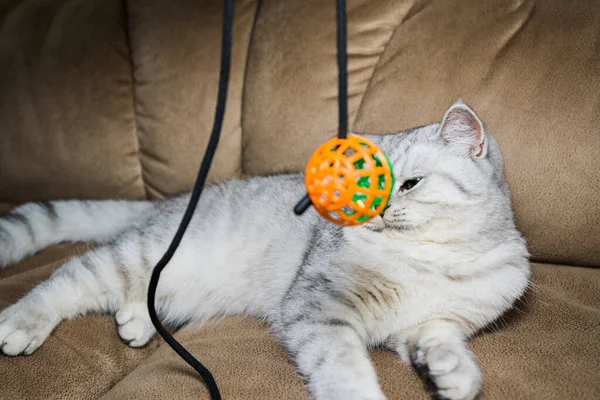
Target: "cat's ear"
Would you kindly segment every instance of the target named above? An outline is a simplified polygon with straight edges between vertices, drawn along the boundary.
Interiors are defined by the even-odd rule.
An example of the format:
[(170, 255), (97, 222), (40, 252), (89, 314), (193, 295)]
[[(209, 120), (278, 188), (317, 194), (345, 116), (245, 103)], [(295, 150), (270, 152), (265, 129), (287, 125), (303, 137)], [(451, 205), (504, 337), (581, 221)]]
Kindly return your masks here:
[(447, 111), (443, 119), (440, 129), (440, 134), (442, 139), (449, 147), (463, 155), (479, 158), (485, 157), (487, 150), (487, 146), (484, 126), (473, 110), (464, 103), (462, 99), (458, 99)]

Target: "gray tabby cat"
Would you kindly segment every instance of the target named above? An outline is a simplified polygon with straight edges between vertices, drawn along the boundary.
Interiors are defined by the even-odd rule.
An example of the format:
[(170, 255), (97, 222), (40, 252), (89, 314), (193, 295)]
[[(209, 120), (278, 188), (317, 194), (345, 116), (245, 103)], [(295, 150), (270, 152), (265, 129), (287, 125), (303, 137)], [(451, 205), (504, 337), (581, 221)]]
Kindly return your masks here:
[[(201, 323), (217, 316), (243, 314), (266, 319), (292, 358), (316, 400), (385, 399), (367, 350), (382, 344), (397, 353), (402, 360), (413, 365), (435, 397), (472, 400), (482, 388), (480, 370), (465, 340), (503, 314), (525, 291), (530, 273), (526, 243), (515, 227), (499, 148), (473, 111), (459, 100), (447, 111), (441, 123), (386, 136), (365, 136), (384, 149), (394, 166), (396, 185), (391, 203), (382, 215), (360, 227), (342, 228), (324, 221), (311, 210), (301, 217), (293, 216), (292, 208), (304, 192), (302, 174), (236, 180), (207, 188), (178, 252), (162, 275), (157, 294), (159, 316), (169, 324)], [(119, 335), (131, 346), (143, 346), (155, 333), (145, 305), (149, 275), (173, 236), (189, 197), (184, 196), (161, 202), (67, 201), (22, 205), (0, 220), (0, 265), (7, 266), (44, 247), (58, 242), (84, 240), (102, 242), (104, 246), (68, 261), (47, 280), (0, 314), (0, 340), (2, 352), (8, 355), (32, 354), (62, 320), (93, 312), (115, 312)]]

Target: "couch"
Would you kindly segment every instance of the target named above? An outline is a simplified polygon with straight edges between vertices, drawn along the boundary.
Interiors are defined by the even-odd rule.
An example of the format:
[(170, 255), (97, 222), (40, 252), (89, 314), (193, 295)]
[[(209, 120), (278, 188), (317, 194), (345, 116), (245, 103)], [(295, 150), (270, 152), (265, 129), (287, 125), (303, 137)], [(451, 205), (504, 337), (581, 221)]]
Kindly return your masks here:
[[(589, 0), (348, 0), (350, 125), (353, 131), (382, 134), (439, 121), (445, 110), (459, 95), (473, 107), (494, 134), (503, 150), (518, 226), (526, 237), (532, 256), (533, 275), (530, 290), (509, 314), (471, 341), (483, 371), (486, 399), (600, 399), (600, 21), (600, 1)], [(190, 190), (212, 125), (218, 77), (222, 0), (3, 0), (0, 7), (0, 212), (27, 201), (74, 198), (89, 199), (157, 199)], [(238, 0), (236, 7), (232, 75), (221, 143), (210, 175), (211, 183), (238, 176), (301, 170), (316, 146), (337, 133), (337, 76), (335, 60), (335, 10), (333, 0)], [(97, 315), (63, 322), (34, 355), (17, 358), (0, 357), (0, 399), (101, 399), (209, 398), (201, 379), (158, 337), (142, 350), (130, 349), (119, 340), (112, 317)], [(284, 352), (262, 322), (234, 316), (215, 324), (178, 331), (177, 338), (214, 373), (225, 399), (306, 399), (307, 393)], [(68, 257), (86, 250), (88, 244), (62, 244), (41, 252), (0, 273), (0, 309), (8, 306), (56, 269)], [(425, 392), (413, 372), (388, 351), (376, 350), (372, 354), (383, 388), (390, 399), (426, 399)]]

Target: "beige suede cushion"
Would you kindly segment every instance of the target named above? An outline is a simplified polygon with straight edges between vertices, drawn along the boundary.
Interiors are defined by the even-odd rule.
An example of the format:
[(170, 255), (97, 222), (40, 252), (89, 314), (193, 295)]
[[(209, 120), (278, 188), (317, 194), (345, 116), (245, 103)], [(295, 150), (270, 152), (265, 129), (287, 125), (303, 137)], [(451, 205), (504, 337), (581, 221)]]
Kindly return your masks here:
[[(539, 264), (534, 266), (532, 290), (522, 304), (489, 332), (474, 339), (473, 346), (484, 374), (486, 399), (596, 399), (600, 397), (598, 376), (600, 353), (600, 270)], [(208, 399), (207, 392), (195, 372), (158, 338), (141, 350), (130, 349), (119, 340), (112, 317), (88, 316), (61, 324), (44, 345), (32, 356), (15, 358), (0, 357), (0, 399), (28, 400), (43, 399), (134, 399)], [(225, 399), (305, 399), (306, 393), (301, 381), (284, 351), (269, 333), (265, 325), (258, 321), (236, 317), (199, 329), (188, 329), (176, 335), (190, 351), (212, 371)], [(0, 272), (0, 309), (12, 303), (35, 284), (49, 275), (66, 256), (86, 250), (84, 246), (61, 246), (49, 249), (21, 263), (11, 270)], [(390, 399), (426, 399), (425, 393), (415, 375), (390, 352), (378, 351), (373, 354), (382, 385)]]
[[(360, 132), (386, 133), (440, 121), (447, 107), (460, 95), (474, 107), (498, 139), (505, 156), (507, 173), (513, 192), (519, 225), (527, 237), (535, 259), (550, 262), (600, 266), (600, 171), (597, 152), (600, 147), (600, 74), (597, 38), (600, 34), (600, 2), (593, 0), (557, 0), (542, 2), (506, 0), (361, 1), (350, 0), (348, 4), (350, 108), (354, 129)], [(246, 173), (257, 174), (303, 169), (309, 156), (319, 144), (336, 134), (337, 118), (334, 7), (317, 1), (265, 1), (258, 19), (249, 65), (245, 95), (244, 134)]]
[[(15, 202), (63, 198), (126, 198), (161, 197), (189, 190), (197, 173), (212, 126), (216, 103), (221, 44), (222, 2), (213, 0), (139, 1), (102, 0), (80, 1), (4, 1), (0, 8), (0, 201)], [(257, 7), (257, 0), (237, 1), (231, 74), (227, 108), (219, 149), (208, 180), (215, 181), (238, 176), (241, 171), (241, 105), (244, 74), (251, 32)]]
[(103, 198), (110, 197), (139, 198), (145, 196), (141, 179), (131, 94), (131, 74), (122, 2), (118, 0), (91, 0), (87, 1), (22, 1), (2, 2), (0, 15), (0, 201), (25, 201), (34, 199), (77, 198)]
[[(502, 144), (520, 226), (527, 236), (536, 259), (571, 265), (535, 264), (532, 289), (524, 303), (489, 333), (475, 338), (472, 345), (484, 372), (486, 399), (600, 399), (600, 269), (584, 269), (573, 265), (600, 265), (600, 188), (597, 162), (600, 79), (598, 48), (600, 4), (595, 0), (537, 2), (512, 0), (348, 0), (351, 122), (355, 130), (383, 133), (437, 121), (458, 94), (474, 106)], [(158, 197), (190, 188), (212, 123), (216, 94), (221, 0), (117, 0), (41, 1), (9, 0), (0, 5), (0, 201), (15, 202), (51, 198)], [(336, 133), (337, 121), (334, 2), (281, 0), (237, 1), (231, 88), (223, 138), (210, 180), (218, 180), (244, 172), (265, 173), (302, 169), (315, 147)], [(0, 357), (0, 399), (91, 399), (208, 398), (199, 378), (159, 338), (137, 351), (120, 343), (111, 317), (90, 316), (62, 323), (45, 344), (31, 357), (14, 358)], [(273, 399), (304, 398), (306, 392), (285, 353), (259, 321), (234, 317), (209, 327), (178, 333), (184, 344), (214, 372), (225, 399)], [(86, 245), (53, 247), (0, 274), (0, 309), (8, 306), (55, 270), (66, 257), (86, 250)], [(391, 399), (425, 399), (419, 380), (390, 353), (381, 351), (373, 353), (383, 387)], [(254, 34), (251, 29), (255, 13), (259, 13)]]
[[(244, 171), (251, 174), (268, 173), (303, 169), (308, 158), (319, 144), (337, 133), (338, 119), (338, 83), (335, 44), (336, 37), (335, 14), (335, 2), (280, 0), (267, 0), (262, 3), (255, 27), (249, 59), (244, 100)], [(348, 22), (349, 119), (353, 120), (378, 60), (398, 23), (409, 11), (410, 3), (405, 1), (359, 0), (349, 0), (347, 6)]]
[[(208, 0), (191, 1), (187, 0), (151, 1), (133, 1), (128, 8), (133, 74), (135, 85), (134, 95), (136, 120), (140, 143), (140, 158), (144, 181), (149, 197), (161, 197), (190, 190), (197, 173), (212, 128), (215, 111), (221, 51), (222, 1)], [(209, 177), (210, 182), (238, 176), (241, 172), (241, 108), (243, 81), (251, 32), (257, 7), (257, 0), (236, 1), (231, 70), (225, 119), (218, 148)]]

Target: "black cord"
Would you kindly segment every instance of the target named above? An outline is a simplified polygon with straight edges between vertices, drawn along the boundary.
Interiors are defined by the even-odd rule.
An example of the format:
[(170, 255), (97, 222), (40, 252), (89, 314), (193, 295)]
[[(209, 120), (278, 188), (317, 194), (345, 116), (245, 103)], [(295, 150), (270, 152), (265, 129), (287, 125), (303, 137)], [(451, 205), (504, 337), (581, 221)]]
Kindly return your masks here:
[[(234, 0), (225, 0), (223, 19), (223, 25), (221, 55), (221, 63), (217, 101), (213, 127), (207, 147), (191, 195), (190, 200), (178, 229), (167, 251), (155, 266), (151, 276), (148, 291), (148, 307), (150, 318), (156, 330), (173, 349), (179, 355), (200, 374), (207, 386), (212, 400), (220, 400), (221, 396), (214, 378), (208, 369), (203, 365), (176, 340), (164, 327), (157, 315), (155, 307), (156, 290), (162, 270), (166, 267), (179, 246), (196, 208), (204, 187), (209, 170), (216, 151), (220, 136), (225, 110), (231, 60), (232, 31), (234, 11)], [(345, 0), (336, 0), (337, 22), (337, 55), (339, 82), (339, 123), (338, 138), (347, 138), (348, 117), (347, 104), (347, 55), (346, 51), (347, 33)], [(310, 199), (306, 195), (293, 210), (300, 216), (311, 204)]]
[(337, 0), (336, 6), (337, 22), (337, 52), (338, 74), (338, 99), (339, 117), (338, 138), (343, 139), (347, 138), (348, 124), (348, 104), (347, 87), (348, 83), (347, 64), (347, 33), (346, 10), (345, 0)]
[[(348, 128), (348, 102), (347, 87), (348, 83), (347, 64), (347, 28), (346, 7), (345, 0), (336, 0), (337, 37), (337, 53), (338, 75), (338, 111), (339, 117), (338, 138), (343, 139), (347, 138)], [(312, 204), (307, 193), (294, 207), (294, 213), (301, 216)]]
[(225, 110), (231, 60), (232, 32), (234, 9), (234, 0), (225, 0), (223, 15), (223, 25), (221, 55), (221, 62), (217, 100), (214, 123), (208, 144), (192, 191), (190, 200), (178, 229), (168, 249), (153, 270), (148, 289), (148, 307), (151, 320), (157, 331), (170, 346), (191, 366), (199, 373), (207, 385), (212, 400), (220, 400), (221, 396), (214, 378), (208, 369), (195, 358), (164, 328), (157, 315), (155, 307), (155, 301), (156, 291), (161, 272), (167, 265), (175, 253), (192, 218), (202, 192), (219, 141)]

